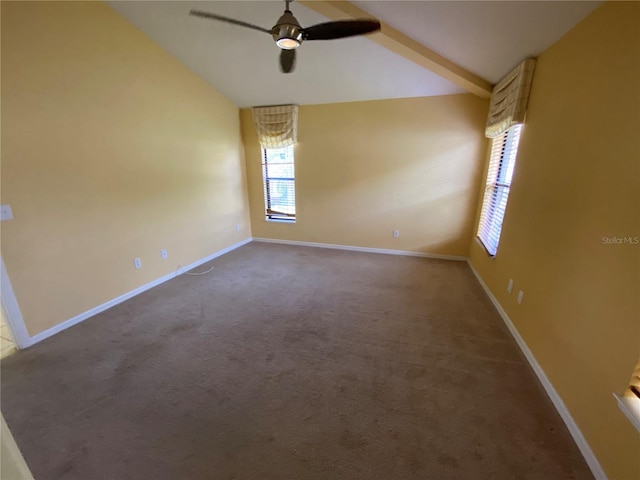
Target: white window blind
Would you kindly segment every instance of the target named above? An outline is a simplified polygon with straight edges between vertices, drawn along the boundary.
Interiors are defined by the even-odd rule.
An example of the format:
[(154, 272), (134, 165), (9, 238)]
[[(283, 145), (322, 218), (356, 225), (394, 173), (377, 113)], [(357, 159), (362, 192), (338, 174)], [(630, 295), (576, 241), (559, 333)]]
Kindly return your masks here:
[(513, 174), (522, 125), (514, 125), (499, 136), (493, 139), (485, 192), (477, 234), (490, 255), (495, 255), (497, 251), (511, 183)]
[(262, 148), (262, 161), (265, 207), (266, 220), (273, 220), (295, 222), (296, 209), (295, 206), (295, 182), (294, 159), (294, 147), (292, 145), (282, 148)]

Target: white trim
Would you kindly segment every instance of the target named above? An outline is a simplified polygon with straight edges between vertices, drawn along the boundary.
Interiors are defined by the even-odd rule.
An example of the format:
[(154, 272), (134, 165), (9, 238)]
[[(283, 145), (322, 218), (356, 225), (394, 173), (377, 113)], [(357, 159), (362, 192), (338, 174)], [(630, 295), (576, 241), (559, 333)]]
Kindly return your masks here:
[(638, 432), (640, 432), (640, 399), (618, 395), (614, 393), (613, 394), (617, 401), (619, 407), (625, 415), (631, 422)]
[(1, 292), (0, 294), (1, 306), (5, 320), (11, 332), (15, 344), (17, 348), (22, 349), (26, 348), (31, 345), (29, 335), (27, 330), (16, 298), (4, 263), (0, 256), (0, 284)]
[(35, 480), (19, 448), (16, 443), (14, 438), (3, 416), (0, 413), (0, 438), (2, 439), (3, 471), (14, 473), (16, 479), (25, 480)]
[(398, 250), (376, 248), (364, 247), (345, 245), (322, 243), (288, 240), (274, 239), (257, 237), (253, 237), (253, 241), (260, 242), (303, 246), (312, 247), (333, 249), (354, 251), (372, 253), (430, 258), (457, 261), (466, 261), (467, 257), (462, 256), (446, 255)]
[[(150, 289), (182, 274), (177, 271), (165, 275), (159, 278), (115, 298), (107, 302), (95, 307), (40, 333), (28, 339), (27, 343), (23, 348), (28, 347), (48, 338), (87, 319)], [(195, 268), (218, 257), (238, 248), (250, 242), (252, 238), (248, 238), (244, 240), (214, 253), (208, 256), (181, 268), (182, 272)]]
[(469, 260), (468, 261), (469, 266), (480, 284), (497, 310), (515, 340), (526, 358), (567, 427), (583, 456), (596, 480), (607, 480), (607, 476), (598, 461), (579, 428), (560, 396), (555, 389), (542, 368), (510, 319), (507, 314), (482, 279)]
[[(462, 261), (466, 261), (480, 284), (495, 307), (537, 376), (568, 429), (591, 470), (596, 480), (607, 480), (606, 475), (575, 421), (557, 392), (521, 336), (500, 304), (484, 282), (467, 257), (424, 253), (407, 251), (309, 242), (250, 237), (184, 267), (183, 271), (188, 271), (244, 245), (252, 241), (364, 252)], [(8, 316), (7, 321), (14, 335), (14, 339), (19, 348), (26, 348), (81, 322), (86, 319), (180, 275), (176, 272), (170, 273), (61, 323), (32, 337), (29, 337), (3, 262), (0, 256), (0, 285), (2, 289), (2, 307)], [(636, 428), (640, 430), (639, 419), (629, 413), (623, 397), (615, 395), (622, 410), (629, 418)]]
[(268, 223), (275, 223), (286, 224), (295, 225), (296, 222), (294, 218), (290, 220), (280, 219), (271, 219), (265, 218), (265, 222)]

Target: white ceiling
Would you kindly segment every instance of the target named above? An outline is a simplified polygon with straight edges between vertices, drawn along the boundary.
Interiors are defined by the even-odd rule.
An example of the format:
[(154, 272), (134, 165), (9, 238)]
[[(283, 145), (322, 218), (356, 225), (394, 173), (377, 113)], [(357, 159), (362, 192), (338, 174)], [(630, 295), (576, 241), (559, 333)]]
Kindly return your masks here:
[[(284, 10), (284, 1), (107, 1), (109, 5), (240, 107), (285, 103), (312, 104), (453, 94), (464, 92), (461, 88), (447, 80), (363, 37), (326, 41), (306, 41), (297, 51), (296, 71), (287, 75), (280, 73), (278, 63), (279, 49), (268, 34), (223, 23), (189, 16), (189, 9), (195, 8), (242, 20), (270, 29)], [(602, 2), (484, 1), (459, 2), (395, 1), (359, 1), (354, 3), (374, 16), (470, 71), (494, 83), (525, 57), (540, 54)], [(291, 8), (303, 27), (323, 22), (328, 19), (295, 2)]]

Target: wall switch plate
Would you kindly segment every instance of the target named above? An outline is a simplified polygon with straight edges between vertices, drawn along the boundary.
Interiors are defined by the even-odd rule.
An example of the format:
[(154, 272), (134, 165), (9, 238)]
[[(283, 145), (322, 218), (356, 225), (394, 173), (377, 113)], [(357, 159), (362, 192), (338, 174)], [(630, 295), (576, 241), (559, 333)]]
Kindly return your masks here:
[(0, 220), (8, 220), (13, 219), (13, 216), (11, 206), (7, 204), (8, 205), (1, 205), (0, 208)]
[(507, 287), (507, 291), (508, 293), (512, 293), (513, 287), (513, 283), (514, 285), (513, 279), (509, 279)]
[(518, 293), (517, 298), (517, 303), (520, 304), (522, 303), (523, 299), (524, 292), (521, 289)]
[(141, 259), (139, 258), (135, 258), (134, 261), (134, 265), (136, 269), (140, 269), (142, 266)]
[(168, 258), (168, 254), (166, 249), (162, 249), (161, 252), (161, 257), (162, 259), (166, 259)]
[(241, 229), (241, 224), (237, 223), (239, 224), (236, 224), (236, 232), (239, 232)]
[(399, 236), (399, 232), (398, 230), (394, 230), (393, 232), (393, 236), (394, 238), (398, 238)]

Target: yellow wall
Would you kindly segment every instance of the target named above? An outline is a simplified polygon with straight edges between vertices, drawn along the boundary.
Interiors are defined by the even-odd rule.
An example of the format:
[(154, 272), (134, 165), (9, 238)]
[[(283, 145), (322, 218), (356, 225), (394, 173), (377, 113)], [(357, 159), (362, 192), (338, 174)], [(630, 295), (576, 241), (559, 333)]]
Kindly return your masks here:
[[(253, 236), (258, 237), (467, 256), (486, 145), (482, 132), (488, 106), (486, 101), (468, 94), (447, 96), (305, 106), (299, 108), (298, 139), (295, 150), (297, 220), (295, 224), (265, 222), (260, 149), (249, 109), (240, 111), (246, 158)], [(393, 229), (399, 230), (401, 236), (393, 238)]]
[[(30, 335), (35, 334), (175, 270), (178, 264), (186, 265), (250, 236), (245, 174), (237, 108), (106, 5), (98, 2), (15, 3), (2, 1), (2, 203), (12, 205), (14, 220), (2, 221), (2, 254)], [(142, 257), (143, 269), (134, 270), (133, 257)], [(160, 249), (166, 248), (170, 258), (161, 261)]]
[[(491, 260), (474, 240), (469, 247), (486, 149), (482, 133), (488, 103), (470, 95), (365, 102), (301, 107), (296, 162), (298, 221), (293, 225), (264, 222), (259, 149), (248, 110), (241, 111), (253, 236), (469, 256), (473, 264), (512, 319), (571, 412), (611, 479), (640, 478), (640, 437), (617, 408), (611, 393), (622, 391), (640, 354), (639, 246), (602, 244), (602, 236), (640, 236), (639, 190), (640, 126), (639, 3), (606, 3), (540, 57), (498, 256)], [(236, 107), (102, 3), (2, 3), (2, 204), (11, 204), (15, 218), (2, 223), (2, 254), (31, 336), (69, 318), (251, 235)], [(504, 290), (509, 277), (526, 293), (522, 306)], [(144, 268), (135, 271), (132, 259), (141, 256)], [(168, 248), (169, 260), (160, 260), (159, 249)], [(392, 229), (401, 230), (399, 239), (392, 239)]]
[[(617, 407), (611, 392), (622, 393), (640, 353), (640, 245), (604, 245), (602, 237), (640, 237), (640, 2), (619, 3), (607, 2), (539, 57), (526, 124), (523, 131), (514, 177), (497, 257), (490, 259), (474, 239), (471, 246), (471, 261), (512, 320), (565, 403), (611, 480), (640, 479), (640, 437)], [(507, 295), (506, 288), (509, 277), (515, 280), (514, 293)], [(514, 299), (518, 290), (526, 292), (521, 306)]]

